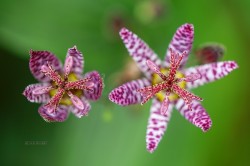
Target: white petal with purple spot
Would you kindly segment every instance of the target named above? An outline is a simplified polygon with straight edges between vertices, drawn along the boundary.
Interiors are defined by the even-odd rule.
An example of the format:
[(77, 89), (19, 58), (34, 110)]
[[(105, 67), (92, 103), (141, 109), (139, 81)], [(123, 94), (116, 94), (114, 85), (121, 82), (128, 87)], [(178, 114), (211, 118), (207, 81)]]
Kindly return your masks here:
[(35, 78), (39, 81), (44, 82), (48, 82), (50, 79), (47, 77), (41, 72), (41, 68), (43, 65), (47, 65), (47, 63), (53, 67), (53, 69), (60, 73), (61, 71), (62, 73), (62, 65), (58, 58), (55, 55), (48, 51), (36, 51), (30, 50), (30, 60), (29, 64), (30, 70)]
[(146, 63), (147, 60), (149, 60), (153, 62), (159, 67), (160, 67), (161, 62), (157, 55), (151, 50), (148, 45), (135, 34), (125, 28), (124, 28), (120, 30), (120, 35), (128, 51), (137, 64), (141, 70), (145, 74), (147, 78), (151, 78), (152, 73), (153, 73), (149, 68)]
[(183, 68), (184, 64), (185, 65), (188, 58), (188, 56), (192, 48), (192, 45), (194, 37), (194, 28), (192, 24), (185, 24), (178, 28), (171, 41), (167, 50), (164, 63), (164, 66), (169, 67), (170, 65), (170, 58), (171, 54), (169, 50), (170, 50), (170, 47), (175, 53), (182, 54), (185, 50), (186, 52), (186, 54), (181, 63), (180, 68)]
[(187, 75), (189, 75), (193, 73), (199, 73), (201, 76), (201, 78), (195, 81), (191, 82), (187, 82), (187, 88), (189, 89), (197, 87), (202, 85), (206, 83), (212, 82), (223, 77), (227, 75), (232, 71), (238, 68), (238, 66), (236, 62), (232, 61), (226, 61), (222, 62), (217, 62), (213, 63), (189, 68), (184, 70), (184, 74)]
[(23, 94), (30, 102), (41, 103), (45, 103), (49, 101), (50, 97), (49, 93), (45, 93), (39, 94), (34, 93), (34, 90), (37, 90), (39, 88), (46, 88), (51, 85), (48, 83), (40, 83), (36, 84), (32, 84), (26, 87), (23, 93)]
[(79, 75), (82, 74), (84, 65), (84, 60), (81, 52), (77, 50), (76, 46), (75, 46), (72, 48), (68, 49), (66, 60), (67, 60), (67, 57), (70, 56), (73, 58), (73, 64), (71, 68), (71, 72), (75, 73)]
[(170, 119), (173, 107), (173, 104), (170, 103), (168, 109), (163, 116), (160, 111), (162, 103), (155, 98), (154, 97), (152, 104), (150, 112), (150, 116), (148, 122), (147, 129), (146, 142), (147, 146), (147, 150), (152, 153), (157, 147), (163, 136), (166, 130), (168, 123)]
[(149, 85), (150, 85), (150, 83), (148, 79), (144, 78), (145, 79), (140, 79), (136, 80), (126, 83), (115, 89), (109, 94), (109, 99), (113, 102), (122, 106), (124, 106), (128, 105), (141, 103), (143, 99), (143, 97), (137, 90)]
[(61, 122), (65, 121), (68, 117), (69, 111), (68, 112), (69, 107), (64, 105), (59, 105), (56, 110), (56, 111), (52, 113), (48, 112), (48, 111), (44, 105), (40, 106), (40, 107), (38, 111), (40, 115), (45, 121), (50, 122)]
[(81, 118), (83, 116), (87, 116), (89, 111), (90, 111), (91, 107), (90, 103), (85, 99), (87, 98), (82, 97), (81, 100), (82, 105), (83, 103), (83, 107), (81, 110), (79, 107), (71, 106), (70, 111), (71, 109), (71, 112), (75, 114), (76, 117)]
[(201, 105), (198, 101), (193, 101), (192, 104), (192, 111), (190, 111), (188, 107), (185, 103), (183, 99), (179, 99), (176, 105), (176, 109), (190, 122), (196, 126), (200, 128), (205, 132), (211, 128), (212, 122), (208, 114), (204, 108)]

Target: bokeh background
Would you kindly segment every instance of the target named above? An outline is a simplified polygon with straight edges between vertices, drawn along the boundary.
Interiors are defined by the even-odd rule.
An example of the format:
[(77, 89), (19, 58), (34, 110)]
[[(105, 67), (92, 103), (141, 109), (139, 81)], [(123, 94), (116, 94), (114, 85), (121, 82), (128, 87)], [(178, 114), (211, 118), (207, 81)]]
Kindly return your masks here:
[[(118, 0), (42, 0), (0, 0), (0, 62), (1, 112), (0, 165), (5, 166), (19, 165), (32, 166), (56, 165), (65, 166), (71, 165), (76, 166), (156, 166), (189, 165), (193, 166), (228, 165), (250, 165), (249, 159), (250, 155), (250, 127), (249, 120), (250, 116), (249, 103), (249, 65), (250, 21), (249, 17), (250, 1), (246, 0), (204, 0), (198, 1), (172, 0)], [(167, 47), (176, 29), (186, 22), (193, 23), (195, 27), (194, 49), (207, 42), (215, 42), (223, 44), (227, 50), (222, 60), (236, 60), (241, 67), (223, 79), (194, 90), (195, 93), (205, 99), (202, 103), (212, 118), (213, 124), (211, 130), (205, 133), (188, 122), (176, 111), (174, 111), (166, 133), (157, 150), (153, 154), (147, 153), (145, 145), (145, 136), (150, 104), (125, 107), (120, 107), (110, 102), (107, 96), (111, 90), (125, 80), (132, 79), (133, 75), (126, 75), (127, 66), (131, 59), (118, 35), (120, 27), (125, 26), (135, 32), (143, 39), (163, 58)], [(30, 84), (37, 82), (30, 73), (28, 65), (29, 57), (29, 49), (38, 50), (48, 50), (54, 53), (64, 62), (67, 49), (75, 45), (83, 52), (85, 60), (85, 71), (98, 70), (104, 78), (105, 84), (103, 95), (99, 101), (92, 104), (92, 109), (88, 117), (78, 119), (72, 114), (65, 123), (46, 123), (39, 115), (37, 111), (39, 104), (30, 103), (22, 94), (25, 87)], [(194, 65), (196, 61), (194, 53), (191, 53), (188, 65)], [(30, 143), (34, 141), (40, 141), (40, 143)]]

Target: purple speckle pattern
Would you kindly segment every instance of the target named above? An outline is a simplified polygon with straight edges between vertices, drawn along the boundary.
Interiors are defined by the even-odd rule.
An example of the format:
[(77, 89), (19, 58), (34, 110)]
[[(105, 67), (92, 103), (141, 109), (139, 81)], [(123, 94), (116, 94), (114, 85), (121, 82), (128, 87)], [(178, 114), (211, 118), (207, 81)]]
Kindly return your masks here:
[(72, 56), (73, 58), (73, 65), (71, 71), (72, 72), (79, 75), (83, 73), (84, 60), (83, 59), (82, 53), (79, 51), (78, 51), (76, 46), (75, 46), (72, 48), (68, 49), (67, 56)]
[(103, 81), (100, 75), (97, 71), (91, 71), (93, 72), (89, 72), (85, 74), (84, 78), (92, 78), (91, 81), (92, 82), (94, 83), (94, 87), (90, 89), (93, 89), (93, 91), (90, 91), (84, 90), (84, 95), (87, 99), (92, 100), (97, 100), (101, 97), (103, 89)]
[(204, 85), (206, 83), (212, 82), (221, 78), (227, 75), (234, 70), (238, 68), (238, 66), (236, 62), (232, 61), (225, 61), (223, 62), (219, 62), (208, 64), (203, 65), (195, 67), (192, 67), (184, 70), (184, 74), (187, 75), (194, 73), (199, 73), (201, 74), (201, 78), (193, 82), (187, 82), (187, 88), (189, 89)]
[[(187, 90), (221, 78), (225, 76), (230, 72), (238, 67), (234, 61), (220, 62), (196, 67), (192, 67), (188, 69), (183, 69), (184, 66), (188, 58), (189, 53), (192, 48), (192, 45), (194, 37), (194, 28), (192, 24), (185, 24), (178, 28), (167, 50), (165, 61), (161, 63), (156, 54), (135, 34), (124, 28), (120, 31), (120, 35), (131, 56), (137, 63), (142, 72), (146, 75), (147, 79), (136, 80), (126, 83), (112, 91), (109, 95), (110, 100), (118, 105), (125, 106), (132, 104), (138, 104), (142, 102), (143, 98), (137, 91), (152, 84), (152, 75), (154, 70), (150, 70), (146, 63), (149, 60), (155, 63), (157, 67), (153, 69), (170, 67), (170, 48), (174, 52), (180, 55), (185, 51), (186, 53), (180, 64), (180, 71), (186, 76), (187, 76), (193, 73), (198, 73), (202, 75), (201, 78), (192, 82), (187, 82)], [(188, 107), (182, 99), (178, 99), (170, 103), (169, 108), (165, 115), (160, 114), (160, 110), (162, 102), (158, 101), (154, 95), (148, 123), (146, 138), (147, 150), (152, 153), (157, 147), (163, 136), (170, 118), (173, 106), (175, 106), (184, 117), (193, 124), (205, 131), (209, 130), (212, 124), (211, 120), (205, 109), (201, 105), (199, 102), (194, 100), (190, 106), (193, 110), (191, 112)]]
[[(73, 58), (73, 63), (67, 64), (70, 66), (62, 79), (60, 74), (63, 74), (63, 70), (61, 62), (51, 53), (48, 51), (30, 51), (30, 69), (35, 78), (44, 83), (38, 84), (33, 84), (26, 87), (23, 94), (29, 101), (43, 104), (38, 111), (45, 121), (50, 122), (61, 122), (66, 120), (68, 116), (69, 110), (70, 110), (79, 118), (87, 115), (91, 107), (88, 100), (95, 100), (99, 99), (102, 93), (103, 87), (103, 81), (100, 75), (97, 71), (90, 72), (83, 76), (81, 75), (83, 68), (83, 58), (81, 53), (77, 49), (75, 45), (74, 47), (69, 49), (67, 55), (70, 59)], [(69, 96), (70, 92), (74, 93), (76, 89), (85, 91), (81, 97), (84, 107), (81, 111), (73, 105), (65, 105), (62, 103), (60, 103), (62, 96), (67, 94)], [(78, 78), (88, 77), (92, 77), (92, 84), (91, 85), (93, 89), (89, 91), (86, 90), (84, 81), (78, 86), (74, 87), (70, 86), (72, 82), (69, 83), (67, 77), (69, 73), (70, 72), (78, 76)], [(42, 86), (53, 87), (53, 89), (59, 89), (53, 97), (47, 91), (42, 94), (37, 95), (33, 90)], [(47, 72), (46, 66), (48, 65), (51, 70)], [(54, 108), (53, 113), (51, 113), (51, 108)], [(44, 70), (41, 70), (42, 65)], [(56, 76), (59, 79), (55, 79)], [(48, 107), (49, 104), (52, 107)], [(80, 80), (76, 80), (76, 82)]]
[(30, 70), (34, 77), (39, 81), (44, 82), (48, 82), (50, 79), (44, 75), (41, 71), (41, 66), (46, 64), (49, 63), (56, 71), (60, 73), (62, 70), (62, 65), (58, 58), (55, 55), (48, 51), (36, 51), (30, 50), (30, 60), (29, 64)]
[(64, 105), (60, 105), (58, 106), (56, 111), (53, 113), (49, 113), (46, 108), (45, 108), (43, 104), (39, 109), (38, 111), (40, 115), (45, 121), (50, 122), (61, 122), (65, 121), (68, 117), (69, 112), (68, 111), (69, 107)]
[(49, 101), (50, 97), (48, 93), (42, 94), (33, 94), (33, 90), (39, 87), (46, 87), (50, 85), (51, 84), (45, 83), (39, 83), (37, 84), (32, 84), (26, 87), (23, 93), (23, 94), (30, 102), (41, 103), (45, 103)]
[(177, 110), (189, 121), (196, 126), (200, 128), (205, 132), (209, 130), (212, 124), (212, 122), (208, 114), (204, 108), (201, 105), (198, 101), (194, 101), (192, 104), (192, 111), (189, 110), (183, 99), (179, 99), (176, 105)]
[(81, 100), (84, 106), (84, 107), (83, 109), (79, 109), (74, 106), (71, 106), (70, 109), (71, 111), (76, 117), (81, 118), (83, 116), (87, 116), (89, 111), (90, 111), (91, 107), (90, 103), (85, 99), (87, 98), (82, 97)]
[(178, 28), (171, 41), (167, 50), (165, 58), (164, 66), (169, 67), (170, 65), (170, 58), (171, 54), (170, 52), (170, 48), (175, 52), (179, 54), (179, 55), (186, 51), (187, 53), (181, 62), (180, 67), (180, 69), (183, 68), (186, 63), (189, 54), (191, 49), (192, 49), (192, 45), (194, 37), (194, 28), (192, 24), (185, 24)]
[(137, 64), (138, 66), (145, 75), (147, 78), (151, 78), (152, 71), (149, 68), (146, 63), (147, 60), (150, 60), (160, 67), (161, 62), (157, 55), (150, 49), (148, 45), (135, 34), (125, 28), (122, 28), (120, 32), (120, 35), (129, 53)]
[(141, 102), (142, 102), (143, 98), (136, 90), (137, 90), (143, 87), (148, 86), (150, 85), (150, 81), (148, 79), (144, 78), (145, 79), (140, 79), (136, 80), (126, 83), (115, 89), (109, 94), (109, 99), (113, 102), (122, 106), (126, 106), (132, 104), (137, 104)]
[(173, 104), (170, 103), (167, 112), (166, 111), (165, 115), (162, 115), (160, 111), (161, 106), (161, 102), (154, 98), (152, 104), (150, 112), (150, 116), (148, 122), (147, 129), (146, 140), (147, 150), (152, 154), (157, 147), (164, 134), (171, 116), (172, 111), (173, 107)]

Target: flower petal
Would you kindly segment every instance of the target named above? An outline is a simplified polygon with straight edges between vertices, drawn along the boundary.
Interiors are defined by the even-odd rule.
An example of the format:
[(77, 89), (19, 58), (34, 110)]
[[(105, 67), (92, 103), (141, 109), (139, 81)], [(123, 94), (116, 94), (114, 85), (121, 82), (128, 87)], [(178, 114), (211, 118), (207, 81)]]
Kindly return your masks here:
[(109, 99), (113, 102), (122, 106), (124, 106), (128, 105), (141, 103), (143, 99), (143, 97), (137, 90), (150, 85), (150, 83), (148, 79), (144, 78), (144, 79), (133, 80), (133, 81), (126, 83), (111, 91), (109, 95)]
[(38, 84), (32, 84), (26, 87), (23, 93), (23, 94), (30, 102), (41, 103), (45, 103), (49, 101), (50, 97), (51, 96), (47, 93), (41, 94), (35, 94), (33, 91), (38, 88), (47, 87), (51, 85), (48, 83), (40, 83)]
[(169, 67), (170, 65), (170, 58), (171, 54), (170, 52), (170, 48), (176, 53), (181, 54), (185, 51), (186, 51), (186, 55), (185, 56), (181, 62), (180, 67), (181, 69), (185, 65), (188, 58), (188, 56), (191, 50), (194, 36), (194, 28), (192, 24), (185, 24), (178, 28), (171, 41), (168, 47), (165, 58), (164, 66)]
[(92, 78), (91, 82), (95, 83), (92, 86), (91, 84), (91, 89), (93, 90), (89, 91), (91, 90), (84, 90), (84, 95), (87, 99), (92, 100), (97, 100), (101, 97), (103, 89), (103, 81), (100, 75), (97, 71), (91, 71), (93, 72), (89, 72), (85, 74), (84, 78)]
[(72, 56), (73, 58), (73, 64), (71, 68), (71, 72), (73, 72), (77, 74), (82, 74), (83, 70), (84, 61), (83, 58), (82, 53), (79, 51), (78, 51), (76, 46), (73, 47), (68, 49), (68, 50), (66, 59), (66, 61), (68, 56)]
[(82, 108), (84, 109), (80, 109), (74, 106), (71, 106), (71, 112), (75, 114), (76, 117), (81, 118), (83, 116), (87, 116), (89, 111), (90, 111), (91, 107), (90, 103), (86, 100), (87, 99), (83, 97), (82, 96), (81, 101), (84, 107)]
[(192, 111), (190, 111), (188, 107), (185, 103), (183, 99), (179, 99), (177, 102), (176, 107), (179, 112), (189, 121), (196, 126), (200, 128), (205, 132), (209, 130), (212, 124), (212, 122), (207, 112), (206, 111), (198, 101), (193, 101), (192, 104)]
[(168, 109), (164, 115), (162, 115), (160, 111), (162, 103), (155, 98), (154, 97), (152, 104), (150, 112), (150, 116), (148, 122), (147, 129), (146, 142), (147, 146), (147, 150), (151, 153), (156, 149), (164, 134), (171, 116), (172, 111), (173, 107), (173, 104), (170, 103)]
[(206, 83), (212, 82), (225, 76), (235, 69), (239, 68), (238, 67), (237, 63), (233, 61), (225, 61), (223, 62), (217, 62), (209, 64), (201, 65), (202, 66), (193, 67), (186, 69), (184, 72), (185, 75), (189, 75), (193, 73), (197, 73), (201, 74), (201, 78), (195, 81), (191, 82), (187, 82), (187, 88), (189, 89), (197, 87), (202, 85)]
[(151, 78), (153, 71), (147, 66), (146, 61), (149, 60), (153, 62), (160, 68), (161, 62), (157, 55), (149, 48), (147, 44), (143, 41), (135, 34), (125, 28), (122, 28), (120, 32), (120, 35), (128, 51), (141, 70), (145, 74), (147, 78)]
[(30, 70), (34, 77), (39, 81), (44, 82), (48, 82), (50, 79), (43, 74), (40, 70), (41, 70), (41, 66), (49, 64), (53, 67), (53, 69), (60, 73), (61, 71), (62, 73), (62, 65), (58, 58), (55, 55), (48, 51), (36, 51), (30, 50), (30, 60), (29, 64)]
[(45, 121), (50, 122), (61, 122), (65, 121), (68, 117), (69, 112), (68, 111), (69, 107), (64, 105), (59, 105), (54, 113), (49, 113), (45, 106), (43, 104), (39, 109), (38, 111), (40, 115)]

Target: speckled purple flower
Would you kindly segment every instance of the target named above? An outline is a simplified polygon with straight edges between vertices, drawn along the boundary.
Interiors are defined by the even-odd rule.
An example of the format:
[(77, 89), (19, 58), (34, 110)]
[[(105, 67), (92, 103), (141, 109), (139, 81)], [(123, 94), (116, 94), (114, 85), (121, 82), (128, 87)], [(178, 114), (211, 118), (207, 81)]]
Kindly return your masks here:
[(76, 117), (80, 118), (87, 115), (90, 110), (91, 106), (88, 100), (95, 100), (99, 99), (102, 93), (103, 88), (103, 84), (102, 79), (97, 71), (88, 72), (82, 77), (83, 67), (84, 63), (82, 54), (77, 49), (75, 45), (73, 48), (68, 49), (64, 66), (63, 68), (62, 65), (55, 55), (48, 51), (30, 51), (30, 61), (29, 65), (31, 72), (36, 79), (42, 83), (32, 84), (26, 87), (23, 93), (24, 97), (25, 95), (29, 101), (39, 103), (44, 103), (38, 110), (39, 113), (45, 121), (50, 122), (62, 122), (66, 120), (70, 111), (76, 115)]
[(147, 146), (147, 150), (152, 153), (157, 147), (165, 132), (174, 106), (186, 119), (196, 126), (200, 128), (205, 132), (210, 128), (212, 123), (210, 118), (206, 111), (197, 100), (202, 100), (200, 97), (196, 96), (185, 89), (191, 89), (216, 80), (225, 76), (238, 67), (234, 61), (217, 62), (184, 69), (185, 64), (192, 46), (194, 34), (194, 29), (192, 24), (185, 24), (178, 28), (167, 50), (165, 59), (162, 63), (157, 55), (136, 35), (124, 28), (120, 31), (120, 35), (125, 45), (133, 59), (136, 61), (139, 67), (146, 77), (126, 83), (112, 91), (109, 95), (109, 99), (113, 102), (122, 106), (141, 103), (143, 104), (153, 97), (150, 115), (148, 122), (146, 140)]

